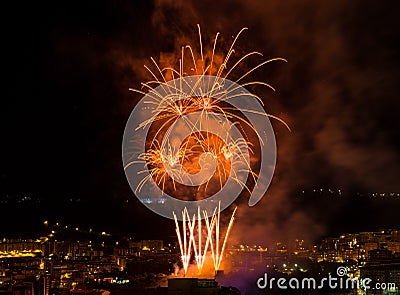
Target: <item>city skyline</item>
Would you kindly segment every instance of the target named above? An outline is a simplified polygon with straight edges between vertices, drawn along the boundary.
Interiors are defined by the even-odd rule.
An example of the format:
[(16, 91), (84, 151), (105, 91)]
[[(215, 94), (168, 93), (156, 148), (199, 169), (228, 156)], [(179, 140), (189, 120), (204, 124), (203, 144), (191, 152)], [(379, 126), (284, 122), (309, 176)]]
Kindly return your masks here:
[[(254, 281), (261, 275), (291, 279), (300, 279), (306, 277), (316, 281), (336, 270), (335, 278), (343, 276), (339, 269), (350, 279), (367, 278), (372, 281), (372, 286), (384, 286), (395, 292), (400, 284), (398, 273), (400, 265), (400, 229), (387, 229), (376, 232), (343, 233), (339, 236), (325, 238), (314, 244), (309, 244), (300, 238), (284, 242), (278, 241), (267, 247), (260, 245), (230, 245), (224, 257), (221, 271), (216, 274), (209, 269), (211, 261), (206, 260), (203, 274), (198, 274), (193, 256), (187, 272), (183, 273), (183, 266), (177, 262), (179, 255), (179, 243), (163, 240), (143, 240), (113, 237), (108, 233), (99, 233), (72, 228), (73, 232), (77, 231), (83, 234), (77, 241), (77, 234), (70, 237), (62, 236), (66, 226), (59, 224), (52, 225), (46, 221), (44, 225), (48, 232), (47, 236), (28, 239), (4, 239), (0, 241), (0, 289), (15, 292), (21, 289), (30, 294), (49, 294), (60, 292), (78, 293), (84, 290), (99, 293), (98, 289), (114, 291), (119, 289), (142, 294), (148, 288), (159, 294), (159, 288), (174, 288), (179, 281), (198, 279), (211, 284), (216, 288), (235, 288), (246, 294), (251, 290), (256, 291)], [(351, 284), (352, 288), (346, 287), (346, 294), (355, 294), (364, 287)]]

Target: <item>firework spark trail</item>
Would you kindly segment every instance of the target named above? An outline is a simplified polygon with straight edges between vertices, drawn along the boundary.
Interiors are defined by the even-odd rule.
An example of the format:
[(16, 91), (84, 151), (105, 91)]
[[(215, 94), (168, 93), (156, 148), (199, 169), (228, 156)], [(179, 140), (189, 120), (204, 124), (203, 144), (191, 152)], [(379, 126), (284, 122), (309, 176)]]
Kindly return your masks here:
[[(236, 207), (233, 212), (224, 236), (221, 235), (220, 222), (220, 204), (214, 211), (213, 215), (209, 218), (206, 211), (203, 211), (203, 215), (207, 233), (203, 238), (202, 227), (202, 220), (200, 212), (200, 208), (198, 208), (198, 213), (191, 218), (186, 208), (182, 212), (182, 231), (180, 229), (176, 214), (173, 212), (176, 228), (176, 232), (180, 248), (182, 265), (183, 265), (184, 275), (186, 275), (192, 254), (193, 252), (199, 274), (201, 274), (207, 255), (209, 246), (213, 262), (214, 270), (217, 271), (221, 268), (221, 264), (223, 260), (226, 245), (234, 220), (235, 213), (237, 209)], [(196, 240), (195, 232), (196, 222), (197, 224), (197, 238)], [(206, 242), (203, 246), (204, 237)]]
[[(177, 214), (173, 213), (176, 226), (176, 231), (180, 248), (182, 264), (183, 264), (184, 274), (186, 275), (188, 267), (190, 263), (191, 254), (193, 249), (198, 270), (199, 274), (200, 274), (205, 261), (206, 256), (209, 243), (209, 237), (207, 234), (205, 246), (202, 249), (202, 242), (201, 221), (200, 208), (198, 208), (197, 224), (198, 230), (198, 241), (196, 241), (194, 233), (194, 229), (196, 225), (196, 216), (194, 215), (192, 221), (186, 208), (182, 213), (182, 234), (181, 232), (176, 215)], [(189, 236), (189, 242), (187, 245), (187, 236)]]
[[(233, 84), (226, 89), (222, 89), (223, 79), (227, 79), (236, 68), (248, 58), (252, 56), (263, 56), (259, 52), (253, 51), (244, 55), (229, 68), (228, 65), (235, 51), (234, 47), (239, 37), (248, 28), (243, 28), (235, 37), (228, 51), (218, 66), (215, 61), (216, 50), (219, 33), (215, 36), (212, 48), (211, 57), (207, 59), (203, 48), (203, 42), (199, 24), (198, 29), (200, 52), (200, 58), (196, 58), (195, 52), (190, 44), (182, 47), (179, 62), (179, 70), (171, 66), (161, 68), (153, 58), (150, 59), (156, 68), (156, 73), (150, 67), (144, 66), (154, 80), (142, 83), (142, 88), (148, 91), (132, 89), (131, 90), (150, 97), (146, 104), (154, 107), (152, 111), (153, 115), (139, 125), (137, 129), (159, 122), (161, 124), (151, 140), (150, 148), (137, 159), (131, 162), (127, 166), (141, 162), (144, 168), (143, 173), (148, 169), (150, 173), (140, 183), (136, 190), (140, 190), (146, 182), (155, 179), (157, 184), (164, 190), (166, 180), (172, 177), (172, 183), (175, 190), (175, 181), (182, 183), (187, 174), (181, 165), (192, 151), (187, 145), (175, 149), (167, 148), (172, 146), (165, 140), (160, 144), (158, 138), (164, 131), (166, 127), (171, 125), (179, 119), (183, 119), (188, 124), (192, 124), (192, 133), (197, 133), (197, 139), (201, 140), (199, 124), (194, 124), (187, 119), (187, 115), (196, 112), (200, 113), (199, 121), (207, 121), (211, 114), (218, 114), (229, 120), (235, 120), (251, 128), (260, 140), (261, 144), (265, 144), (255, 128), (240, 116), (234, 113), (234, 108), (227, 106), (221, 106), (220, 102), (227, 102), (239, 95), (246, 95), (254, 97), (263, 105), (261, 98), (254, 94), (235, 94), (236, 88), (251, 85), (263, 85), (273, 90), (272, 86), (265, 82), (253, 81), (241, 84)], [(224, 160), (239, 159), (245, 159), (243, 150), (250, 150), (251, 143), (243, 139), (239, 142), (233, 142), (228, 140), (224, 155), (231, 154)], [(185, 80), (179, 79), (179, 84), (174, 82), (172, 87), (165, 87), (166, 82), (171, 79), (181, 78), (194, 74), (204, 77), (213, 74), (216, 78), (204, 93), (199, 85), (203, 79), (198, 80), (195, 85), (189, 85)], [(282, 58), (272, 58), (258, 64), (240, 76), (235, 83), (239, 83), (257, 69), (273, 61), (287, 61)], [(251, 113), (276, 119), (281, 122), (290, 130), (287, 124), (279, 117), (249, 109), (241, 109), (242, 114)], [(217, 165), (217, 171), (220, 176), (220, 187), (223, 183), (221, 175), (229, 175), (226, 165)], [(167, 94), (162, 96), (157, 93), (152, 85), (160, 85)], [(257, 174), (253, 171), (248, 161), (245, 169), (253, 178), (257, 178)], [(213, 148), (202, 143), (203, 153), (209, 153)], [(238, 171), (232, 170), (231, 177), (236, 181), (244, 185), (236, 176)], [(164, 138), (169, 138), (171, 131), (170, 129), (164, 134)], [(185, 60), (185, 52), (189, 53), (189, 64)], [(190, 88), (189, 93), (183, 91), (184, 86)], [(213, 159), (220, 160), (214, 150)], [(206, 180), (205, 190), (211, 178), (209, 176)], [(186, 72), (189, 66), (191, 73)], [(227, 138), (231, 135), (227, 131)]]
[[(212, 222), (210, 223), (206, 220), (207, 229), (209, 239), (211, 242), (211, 255), (213, 260), (214, 266), (214, 270), (217, 271), (220, 269), (223, 258), (226, 245), (229, 235), (231, 229), (234, 221), (234, 217), (237, 209), (237, 206), (233, 212), (231, 217), (226, 231), (224, 236), (220, 236), (220, 209), (219, 207), (217, 213), (214, 213), (212, 217)], [(215, 238), (213, 239), (214, 226), (215, 224)], [(212, 242), (214, 239), (214, 243)], [(222, 247), (221, 245), (222, 242)]]
[(177, 218), (175, 213), (173, 212), (175, 222), (176, 226), (176, 233), (178, 238), (179, 246), (180, 246), (181, 258), (184, 270), (184, 274), (186, 275), (187, 271), (190, 261), (191, 253), (191, 249), (190, 244), (188, 248), (187, 246), (187, 240), (186, 235), (187, 237), (186, 222), (186, 215), (183, 211), (182, 213), (183, 223), (183, 227), (182, 231), (183, 241), (182, 240)]
[[(139, 160), (144, 161), (144, 166), (151, 174), (141, 182), (137, 189), (140, 190), (144, 183), (154, 177), (157, 184), (164, 189), (165, 182), (168, 176), (172, 178), (172, 182), (175, 188), (175, 181), (182, 183), (187, 179), (192, 185), (199, 185), (206, 182), (206, 188), (211, 177), (216, 168), (220, 181), (220, 189), (223, 185), (223, 181), (230, 172), (232, 167), (241, 167), (252, 173), (248, 153), (253, 151), (248, 147), (252, 144), (247, 142), (241, 137), (235, 140), (235, 131), (238, 136), (240, 134), (236, 131), (231, 129), (234, 125), (224, 118), (220, 119), (214, 114), (209, 115), (205, 120), (202, 114), (197, 113), (187, 114), (185, 122), (190, 136), (185, 142), (184, 140), (180, 146), (173, 145), (169, 138), (169, 134), (166, 134), (161, 145), (158, 140), (154, 140), (154, 147), (149, 149), (140, 155)], [(194, 148), (199, 148), (204, 155), (209, 154), (211, 158), (208, 175), (203, 173), (196, 178), (194, 174), (187, 174), (187, 169), (183, 169), (182, 163), (189, 159), (194, 153)], [(210, 139), (209, 136), (205, 136), (199, 131), (211, 129), (213, 123), (221, 122), (222, 120), (226, 120), (219, 131), (223, 144), (219, 144), (218, 141)], [(194, 138), (197, 143), (196, 145), (189, 147), (189, 138)], [(232, 177), (239, 182), (239, 178), (236, 175), (237, 171), (233, 170)], [(178, 124), (172, 126), (168, 132), (173, 133)], [(203, 161), (208, 158), (203, 158)]]

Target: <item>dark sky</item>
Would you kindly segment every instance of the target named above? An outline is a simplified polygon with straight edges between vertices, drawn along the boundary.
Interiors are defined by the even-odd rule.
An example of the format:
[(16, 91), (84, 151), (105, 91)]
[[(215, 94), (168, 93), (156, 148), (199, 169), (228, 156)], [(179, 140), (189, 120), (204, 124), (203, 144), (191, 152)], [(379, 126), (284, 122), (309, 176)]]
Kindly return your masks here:
[[(332, 199), (314, 201), (294, 199), (298, 191), (319, 187), (341, 189), (349, 194), (356, 192), (392, 191), (400, 192), (400, 149), (399, 90), (400, 64), (398, 39), (400, 23), (396, 3), (369, 1), (217, 1), (158, 0), (153, 2), (119, 1), (57, 1), (49, 6), (35, 2), (27, 6), (20, 3), (10, 4), (2, 9), (5, 22), (2, 35), (3, 59), (3, 93), (1, 103), (1, 136), (0, 195), (29, 195), (42, 198), (51, 204), (35, 215), (39, 219), (47, 217), (124, 231), (144, 233), (139, 227), (146, 221), (152, 233), (173, 233), (172, 223), (166, 222), (166, 230), (157, 224), (164, 221), (138, 203), (130, 190), (122, 169), (121, 152), (122, 135), (127, 118), (140, 96), (128, 91), (129, 87), (137, 87), (148, 78), (143, 69), (143, 63), (150, 64), (150, 55), (158, 59), (174, 52), (189, 40), (196, 42), (196, 24), (200, 23), (206, 43), (219, 31), (222, 36), (222, 45), (231, 43), (232, 37), (244, 26), (250, 28), (237, 43), (241, 51), (261, 51), (267, 57), (282, 56), (289, 62), (266, 67), (254, 74), (254, 78), (269, 82), (278, 90), (274, 93), (256, 89), (263, 98), (268, 112), (283, 117), (293, 129), (290, 133), (278, 122), (272, 122), (277, 134), (278, 158), (276, 173), (267, 197), (256, 207), (239, 209), (239, 224), (250, 227), (257, 221), (261, 235), (273, 235), (281, 239), (279, 231), (303, 232), (311, 238), (332, 232), (398, 225), (394, 215), (399, 209), (399, 203), (366, 204), (361, 211), (354, 200), (342, 201), (332, 207)], [(337, 223), (337, 216), (344, 212), (350, 212), (356, 216), (343, 224)], [(72, 206), (62, 203), (70, 198), (81, 201)], [(364, 214), (373, 215), (364, 225)], [(24, 211), (23, 219), (32, 216)], [(21, 212), (7, 214), (22, 216)]]

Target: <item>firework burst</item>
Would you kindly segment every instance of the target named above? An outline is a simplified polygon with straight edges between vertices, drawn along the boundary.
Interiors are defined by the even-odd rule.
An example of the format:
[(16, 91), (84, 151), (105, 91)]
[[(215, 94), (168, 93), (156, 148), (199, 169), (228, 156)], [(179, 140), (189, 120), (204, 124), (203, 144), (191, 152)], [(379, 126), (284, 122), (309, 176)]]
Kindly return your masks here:
[[(248, 128), (261, 139), (258, 130), (229, 105), (229, 101), (238, 96), (236, 89), (250, 85), (263, 85), (275, 90), (270, 84), (261, 81), (241, 82), (255, 70), (273, 61), (287, 61), (279, 57), (263, 61), (241, 75), (231, 87), (223, 89), (223, 79), (228, 79), (238, 66), (252, 56), (261, 56), (261, 52), (253, 51), (245, 54), (234, 63), (230, 61), (235, 52), (234, 47), (239, 37), (247, 28), (243, 28), (235, 37), (227, 53), (223, 58), (216, 54), (219, 32), (214, 38), (212, 50), (208, 55), (204, 54), (203, 43), (200, 27), (198, 24), (199, 42), (199, 57), (191, 45), (182, 46), (177, 68), (171, 65), (162, 68), (152, 57), (151, 59), (154, 69), (144, 65), (153, 79), (142, 83), (142, 89), (129, 89), (150, 98), (145, 102), (153, 115), (139, 124), (136, 129), (152, 126), (153, 131), (147, 139), (146, 151), (137, 158), (127, 163), (126, 168), (133, 164), (142, 163), (143, 169), (140, 174), (150, 171), (148, 175), (144, 177), (136, 188), (136, 192), (140, 191), (145, 183), (153, 179), (164, 192), (168, 184), (170, 190), (176, 190), (176, 183), (188, 183), (206, 193), (212, 181), (216, 182), (221, 189), (228, 177), (244, 186), (246, 190), (250, 191), (241, 178), (237, 177), (237, 170), (233, 169), (232, 161), (241, 162), (240, 170), (245, 170), (255, 180), (259, 175), (251, 168), (248, 152), (252, 153), (252, 143), (243, 137), (235, 138), (232, 134), (232, 125), (240, 125), (244, 128)], [(190, 127), (190, 135), (178, 144), (170, 141), (173, 131), (178, 129), (169, 128), (181, 119)], [(227, 122), (222, 140), (204, 132), (204, 125), (211, 124), (221, 121), (221, 116)], [(206, 87), (207, 92), (198, 91), (201, 78), (194, 85), (190, 85), (180, 78), (196, 75), (201, 77), (212, 76), (216, 78)], [(241, 113), (252, 113), (277, 119), (289, 129), (288, 125), (278, 117), (251, 109), (241, 109)], [(161, 95), (152, 91), (159, 85), (167, 95)], [(205, 160), (215, 160), (215, 164), (204, 165)], [(255, 94), (249, 94), (259, 101), (263, 105), (262, 100)], [(169, 88), (164, 85), (169, 81), (173, 81)], [(192, 114), (196, 114), (196, 119), (188, 119)], [(191, 91), (183, 91), (185, 87), (189, 87)], [(217, 177), (211, 177), (214, 172)]]
[[(262, 85), (274, 90), (267, 82), (257, 81), (244, 82), (252, 72), (274, 61), (287, 61), (279, 57), (266, 60), (238, 75), (238, 79), (231, 81), (232, 73), (236, 70), (252, 56), (262, 56), (260, 52), (253, 51), (233, 60), (234, 48), (239, 36), (247, 29), (244, 28), (237, 34), (225, 55), (217, 54), (218, 32), (212, 44), (212, 49), (205, 55), (200, 27), (198, 25), (199, 41), (199, 53), (190, 45), (182, 46), (179, 56), (178, 66), (170, 65), (162, 67), (151, 57), (152, 67), (144, 65), (153, 79), (142, 83), (141, 89), (129, 89), (144, 96), (130, 116), (124, 136), (124, 143), (129, 150), (131, 142), (138, 151), (124, 153), (124, 167), (131, 185), (137, 195), (152, 210), (175, 221), (184, 272), (186, 274), (193, 255), (200, 274), (208, 254), (212, 258), (214, 270), (218, 271), (221, 267), (229, 233), (232, 228), (236, 207), (223, 235), (220, 227), (221, 221), (221, 211), (227, 208), (244, 189), (252, 194), (248, 205), (253, 206), (262, 198), (271, 180), (274, 168), (276, 154), (274, 133), (268, 118), (277, 119), (290, 130), (287, 124), (281, 119), (265, 112), (261, 98), (245, 89), (248, 85)], [(155, 191), (166, 198), (161, 202), (156, 202)], [(259, 162), (259, 168), (253, 169), (252, 162)], [(178, 220), (183, 221), (180, 228)], [(254, 187), (249, 186), (253, 181)], [(181, 212), (180, 216), (174, 212)]]

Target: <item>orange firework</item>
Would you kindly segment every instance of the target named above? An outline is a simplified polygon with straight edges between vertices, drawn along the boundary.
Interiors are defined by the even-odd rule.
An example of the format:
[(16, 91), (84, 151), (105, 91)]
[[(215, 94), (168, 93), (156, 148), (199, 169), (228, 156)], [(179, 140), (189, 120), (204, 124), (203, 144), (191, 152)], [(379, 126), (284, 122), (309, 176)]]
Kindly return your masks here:
[[(237, 96), (234, 91), (238, 89), (230, 87), (223, 97), (219, 99), (221, 86), (218, 79), (209, 87), (208, 93), (204, 93), (200, 96), (196, 95), (188, 96), (184, 94), (183, 88), (190, 85), (182, 85), (182, 80), (173, 83), (173, 91), (166, 87), (165, 91), (168, 95), (160, 95), (156, 92), (151, 92), (158, 86), (164, 87), (165, 82), (192, 75), (212, 75), (218, 78), (227, 79), (238, 66), (251, 56), (262, 56), (260, 52), (254, 51), (245, 54), (230, 66), (230, 60), (235, 52), (234, 47), (239, 37), (247, 28), (243, 28), (235, 37), (227, 53), (223, 58), (216, 54), (217, 42), (219, 33), (216, 34), (211, 51), (208, 55), (204, 54), (201, 32), (198, 24), (200, 52), (198, 57), (191, 45), (182, 46), (179, 61), (179, 69), (171, 65), (161, 68), (154, 58), (150, 58), (156, 71), (145, 65), (145, 67), (154, 79), (147, 82), (143, 82), (141, 90), (129, 88), (131, 90), (144, 95), (148, 95), (151, 99), (145, 102), (152, 108), (153, 116), (139, 124), (138, 129), (151, 125), (155, 131), (151, 135), (147, 142), (147, 148), (140, 158), (128, 163), (125, 168), (134, 163), (142, 162), (144, 166), (143, 172), (149, 170), (151, 174), (144, 178), (136, 190), (140, 190), (144, 183), (152, 178), (164, 190), (168, 179), (173, 178), (171, 182), (174, 190), (176, 186), (176, 181), (181, 182), (185, 174), (196, 170), (196, 164), (192, 161), (187, 161), (190, 156), (195, 156), (200, 146), (203, 153), (209, 153), (217, 159), (216, 171), (219, 184), (221, 188), (228, 175), (240, 183), (239, 178), (235, 177), (235, 171), (231, 169), (231, 160), (242, 161), (246, 158), (244, 151), (249, 151), (252, 144), (246, 139), (232, 140), (229, 129), (222, 143), (229, 139), (229, 144), (220, 144), (214, 140), (207, 139), (197, 126), (193, 126), (192, 137), (196, 137), (199, 145), (190, 145), (189, 137), (179, 148), (171, 149), (165, 149), (166, 143), (161, 138), (167, 137), (166, 130), (173, 122), (191, 113), (198, 112), (205, 118), (212, 112), (251, 129), (253, 133), (258, 135), (258, 131), (229, 105), (229, 100)], [(240, 84), (249, 74), (261, 67), (273, 61), (287, 61), (279, 57), (261, 62), (243, 74), (235, 81), (239, 87), (251, 85), (263, 85), (275, 90), (270, 84), (260, 81), (253, 81)], [(251, 176), (256, 178), (257, 174), (252, 170), (249, 160), (245, 168)], [(287, 124), (281, 119), (270, 114), (256, 113), (258, 115), (271, 117), (280, 121), (290, 130)], [(197, 188), (206, 191), (209, 186), (209, 182)], [(263, 105), (262, 100), (255, 94), (249, 94), (259, 101)], [(254, 112), (254, 110), (248, 110), (244, 109), (243, 112)], [(189, 86), (194, 88), (191, 93), (195, 93), (195, 86)], [(224, 159), (218, 155), (224, 154)], [(211, 177), (208, 181), (212, 181)]]
[[(180, 52), (179, 67), (170, 66), (162, 67), (152, 57), (153, 69), (145, 65), (153, 80), (142, 83), (141, 90), (129, 89), (146, 96), (139, 110), (147, 112), (145, 116), (135, 112), (134, 131), (145, 130), (144, 143), (145, 151), (123, 163), (126, 170), (133, 164), (144, 165), (132, 170), (135, 180), (140, 174), (145, 176), (135, 183), (135, 193), (139, 194), (144, 187), (148, 194), (142, 194), (147, 198), (153, 198), (153, 187), (147, 185), (153, 181), (172, 204), (166, 216), (172, 218), (170, 214), (172, 210), (181, 210), (182, 220), (173, 212), (184, 272), (185, 276), (193, 256), (200, 274), (208, 253), (212, 259), (215, 272), (220, 270), (228, 237), (233, 224), (236, 207), (223, 235), (221, 227), (221, 200), (223, 210), (234, 201), (227, 202), (221, 197), (217, 207), (213, 210), (216, 203), (211, 202), (201, 211), (197, 204), (191, 207), (175, 206), (168, 194), (183, 185), (193, 188), (203, 196), (213, 195), (215, 189), (228, 191), (232, 195), (231, 188), (250, 189), (247, 185), (248, 177), (256, 182), (263, 173), (254, 171), (251, 165), (252, 157), (258, 149), (265, 153), (271, 149), (265, 149), (267, 133), (271, 136), (271, 146), (275, 148), (273, 132), (269, 133), (265, 122), (271, 117), (281, 122), (290, 130), (288, 126), (282, 119), (264, 112), (262, 100), (256, 94), (245, 92), (243, 87), (251, 85), (262, 85), (274, 90), (273, 86), (261, 81), (243, 82), (252, 72), (273, 61), (287, 61), (281, 57), (269, 59), (258, 64), (239, 76), (234, 82), (228, 80), (235, 69), (251, 56), (262, 56), (260, 52), (252, 51), (231, 62), (236, 42), (246, 27), (237, 34), (227, 52), (222, 58), (216, 52), (219, 33), (215, 36), (211, 52), (204, 55), (200, 26), (198, 26), (199, 40), (199, 54), (189, 45), (183, 46)], [(248, 202), (254, 205), (265, 192), (270, 180), (264, 178), (262, 185), (258, 186), (256, 201)], [(245, 103), (238, 108), (236, 107), (243, 96), (250, 97), (260, 107), (255, 107)], [(269, 165), (276, 163), (271, 161), (259, 165), (265, 170), (272, 171)], [(254, 144), (248, 139), (252, 136), (258, 138), (259, 142)], [(250, 114), (252, 118), (257, 117), (257, 120), (248, 119)], [(258, 123), (258, 129), (251, 123)], [(183, 221), (179, 227), (178, 219)], [(187, 187), (184, 194), (188, 194)], [(236, 186), (231, 185), (232, 181)]]

